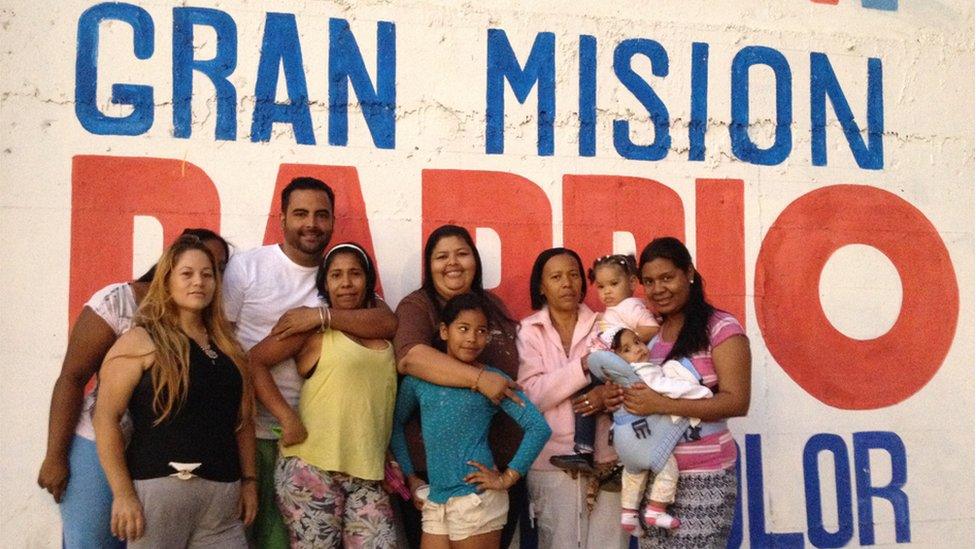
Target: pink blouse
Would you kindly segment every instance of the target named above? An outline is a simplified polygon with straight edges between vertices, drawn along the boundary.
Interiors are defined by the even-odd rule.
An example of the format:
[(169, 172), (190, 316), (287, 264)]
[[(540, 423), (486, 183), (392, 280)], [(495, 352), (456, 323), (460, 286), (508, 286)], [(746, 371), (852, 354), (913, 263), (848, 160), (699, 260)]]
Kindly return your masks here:
[[(571, 397), (590, 382), (590, 375), (582, 371), (581, 358), (588, 353), (591, 341), (598, 331), (597, 314), (584, 304), (580, 304), (578, 320), (573, 335), (569, 356), (564, 351), (560, 337), (552, 322), (547, 306), (522, 320), (517, 340), (520, 361), (519, 366), (518, 381), (529, 398), (542, 412), (552, 431), (552, 435), (531, 468), (537, 470), (558, 470), (548, 462), (551, 456), (573, 453), (574, 419)], [(609, 414), (601, 414), (597, 419), (597, 434), (595, 444), (595, 458), (597, 462), (615, 461), (618, 457), (608, 443), (608, 434), (612, 422)]]

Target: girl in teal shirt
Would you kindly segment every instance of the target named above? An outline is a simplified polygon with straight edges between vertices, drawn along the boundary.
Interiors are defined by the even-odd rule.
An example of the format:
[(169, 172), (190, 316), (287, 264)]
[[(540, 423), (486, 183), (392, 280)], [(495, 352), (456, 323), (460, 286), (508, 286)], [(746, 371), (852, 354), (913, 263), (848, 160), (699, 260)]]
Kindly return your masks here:
[[(400, 385), (395, 409), (391, 448), (407, 477), (416, 506), (422, 511), (423, 549), (497, 548), (508, 511), (508, 489), (525, 474), (549, 438), (551, 432), (542, 415), (522, 392), (518, 392), (524, 406), (506, 398), (497, 406), (477, 391), (477, 381), (471, 390), (435, 385), (411, 376), (405, 376)], [(440, 336), (450, 357), (505, 376), (501, 371), (476, 362), (490, 336), (484, 303), (476, 294), (468, 293), (451, 298), (443, 308)], [(487, 438), (491, 419), (500, 409), (513, 418), (524, 430), (524, 436), (516, 453), (502, 473), (495, 468)], [(414, 472), (407, 448), (403, 425), (418, 408), (428, 467), (429, 487)]]

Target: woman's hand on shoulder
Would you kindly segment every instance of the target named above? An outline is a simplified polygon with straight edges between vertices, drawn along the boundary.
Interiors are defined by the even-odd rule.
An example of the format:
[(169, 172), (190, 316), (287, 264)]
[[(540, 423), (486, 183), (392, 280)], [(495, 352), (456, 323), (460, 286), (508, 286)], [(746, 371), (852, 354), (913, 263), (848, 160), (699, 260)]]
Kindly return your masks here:
[(284, 313), (272, 329), (270, 335), (280, 340), (296, 334), (304, 333), (320, 327), (324, 318), (320, 313), (320, 307), (307, 307), (303, 306), (292, 309)]
[(141, 503), (135, 493), (113, 498), (111, 517), (111, 531), (114, 536), (123, 541), (132, 541), (138, 539), (144, 534), (145, 522)]
[(501, 403), (505, 398), (509, 398), (521, 406), (524, 406), (524, 402), (515, 391), (521, 391), (521, 387), (513, 380), (495, 372), (483, 370), (476, 381), (475, 386), (480, 393), (497, 405)]

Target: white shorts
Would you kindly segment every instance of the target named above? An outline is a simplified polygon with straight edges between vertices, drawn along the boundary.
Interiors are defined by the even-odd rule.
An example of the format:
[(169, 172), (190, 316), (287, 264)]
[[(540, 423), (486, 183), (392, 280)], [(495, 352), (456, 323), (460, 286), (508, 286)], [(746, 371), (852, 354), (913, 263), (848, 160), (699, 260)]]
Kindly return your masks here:
[(447, 535), (451, 541), (458, 541), (477, 535), (500, 530), (506, 525), (509, 504), (507, 491), (488, 490), (480, 494), (476, 493), (449, 498), (447, 502), (441, 504), (426, 500), (422, 510), (422, 532), (434, 535)]

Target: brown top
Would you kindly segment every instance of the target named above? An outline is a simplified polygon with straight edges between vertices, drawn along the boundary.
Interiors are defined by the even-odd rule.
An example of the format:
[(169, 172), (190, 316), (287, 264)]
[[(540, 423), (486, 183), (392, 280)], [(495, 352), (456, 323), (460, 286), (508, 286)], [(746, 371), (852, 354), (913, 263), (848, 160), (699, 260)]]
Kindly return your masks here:
[[(437, 309), (423, 289), (418, 289), (402, 299), (396, 309), (398, 328), (393, 341), (397, 362), (415, 345), (423, 344), (438, 348), (440, 322)], [(492, 337), (478, 361), (501, 370), (513, 379), (517, 379), (519, 362), (516, 344), (518, 323), (489, 319)], [(488, 441), (497, 466), (502, 470), (514, 455), (521, 441), (522, 431), (514, 421), (505, 414), (497, 414), (493, 419)], [(418, 418), (414, 417), (405, 427), (410, 456), (417, 471), (426, 471), (426, 459)], [(486, 292), (494, 305), (500, 310), (508, 314), (502, 302), (490, 292)]]

